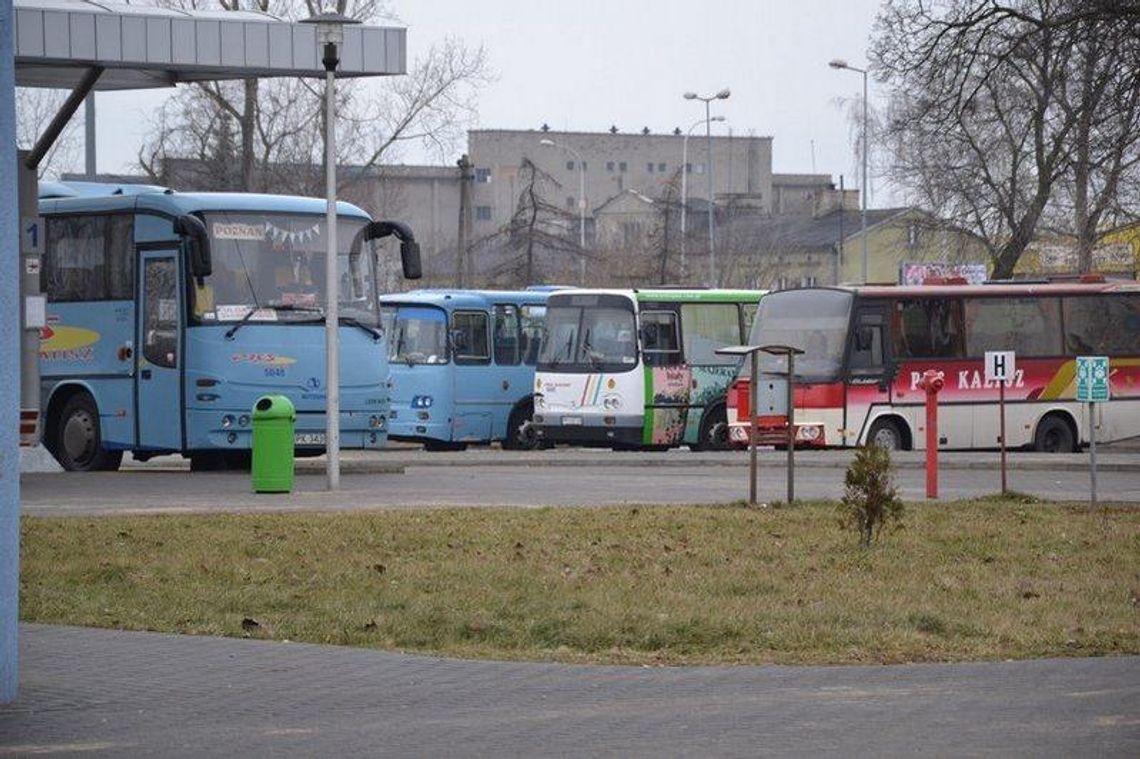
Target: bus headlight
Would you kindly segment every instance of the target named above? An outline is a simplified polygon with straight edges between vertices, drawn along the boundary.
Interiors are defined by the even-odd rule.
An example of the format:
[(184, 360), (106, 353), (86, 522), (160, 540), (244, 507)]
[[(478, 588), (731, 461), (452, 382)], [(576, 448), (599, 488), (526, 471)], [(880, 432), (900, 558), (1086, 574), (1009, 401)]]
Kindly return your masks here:
[(238, 425), (242, 427), (248, 426), (250, 422), (250, 415), (244, 414), (238, 417)]
[(223, 429), (228, 429), (232, 427), (235, 422), (235, 418), (231, 415), (228, 414), (223, 416), (221, 421), (221, 425)]
[(542, 394), (536, 394), (534, 400), (535, 408), (540, 409), (545, 409), (546, 405), (544, 397)]
[(384, 427), (385, 421), (383, 416), (373, 415), (369, 417), (369, 424), (370, 428), (375, 429), (379, 429)]
[(412, 408), (424, 408), (422, 409), (430, 408), (433, 404), (433, 397), (428, 395), (417, 395), (412, 398), (411, 405)]
[(797, 425), (796, 438), (806, 442), (818, 442), (822, 441), (823, 435), (823, 430), (822, 425)]
[(603, 407), (608, 410), (618, 410), (622, 408), (622, 398), (618, 395), (607, 395), (603, 401)]

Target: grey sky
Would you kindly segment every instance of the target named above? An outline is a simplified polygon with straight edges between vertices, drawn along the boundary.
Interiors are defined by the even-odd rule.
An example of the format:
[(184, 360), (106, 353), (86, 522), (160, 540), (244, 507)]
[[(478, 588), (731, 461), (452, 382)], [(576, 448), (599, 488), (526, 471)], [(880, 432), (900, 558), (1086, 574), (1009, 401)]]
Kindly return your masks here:
[[(624, 131), (684, 129), (705, 115), (702, 104), (681, 99), (687, 89), (706, 95), (728, 86), (733, 96), (712, 106), (729, 121), (714, 125), (721, 132), (774, 136), (774, 170), (782, 172), (811, 172), (813, 139), (817, 172), (846, 175), (847, 187), (859, 184), (849, 125), (836, 99), (856, 97), (862, 85), (858, 73), (828, 69), (827, 61), (838, 56), (862, 67), (879, 0), (803, 0), (794, 3), (771, 0), (708, 0), (703, 4), (677, 0), (583, 0), (568, 3), (549, 0), (395, 0), (390, 7), (408, 29), (410, 58), (447, 35), (485, 46), (497, 78), (480, 97), (478, 126), (489, 128), (536, 128), (545, 122), (556, 128), (599, 132), (615, 124)], [(133, 160), (151, 114), (167, 93), (108, 93), (99, 95), (99, 170), (125, 170)], [(432, 160), (410, 152), (402, 158), (409, 163)]]

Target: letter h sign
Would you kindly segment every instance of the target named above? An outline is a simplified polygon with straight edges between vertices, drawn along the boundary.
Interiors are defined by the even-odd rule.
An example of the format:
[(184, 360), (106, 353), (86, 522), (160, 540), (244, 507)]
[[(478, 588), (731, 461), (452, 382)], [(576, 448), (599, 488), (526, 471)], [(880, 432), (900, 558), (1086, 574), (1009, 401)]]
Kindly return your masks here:
[(986, 383), (1005, 382), (1012, 379), (1015, 375), (1015, 353), (1011, 351), (985, 351), (985, 379)]

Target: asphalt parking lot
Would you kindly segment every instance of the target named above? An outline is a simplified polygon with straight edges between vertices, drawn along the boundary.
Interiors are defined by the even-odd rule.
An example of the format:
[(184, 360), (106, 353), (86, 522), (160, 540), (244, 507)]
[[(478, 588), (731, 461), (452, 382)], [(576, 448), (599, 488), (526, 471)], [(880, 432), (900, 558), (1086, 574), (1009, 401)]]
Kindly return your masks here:
[[(326, 492), (321, 459), (299, 461), (294, 493), (282, 495), (253, 494), (247, 472), (190, 472), (184, 460), (174, 457), (127, 465), (117, 473), (25, 473), (22, 478), (23, 513), (35, 515), (94, 515), (116, 513), (333, 510), (484, 506), (594, 506), (632, 504), (729, 503), (748, 498), (748, 456), (744, 453), (693, 453), (683, 450), (660, 453), (626, 453), (573, 449), (521, 453), (483, 449), (459, 453), (435, 454), (412, 449), (397, 449), (376, 453), (346, 452), (339, 492)], [(1010, 454), (1009, 488), (1048, 499), (1081, 501), (1089, 497), (1088, 455)], [(939, 497), (953, 499), (993, 494), (1001, 489), (997, 453), (943, 453)], [(839, 498), (850, 451), (797, 453), (795, 488), (797, 498)], [(1100, 455), (1098, 493), (1102, 501), (1140, 503), (1140, 453), (1119, 452)], [(760, 457), (760, 500), (766, 503), (786, 498), (786, 453), (765, 450)], [(922, 454), (906, 453), (896, 455), (896, 479), (905, 500), (918, 501), (926, 497)]]

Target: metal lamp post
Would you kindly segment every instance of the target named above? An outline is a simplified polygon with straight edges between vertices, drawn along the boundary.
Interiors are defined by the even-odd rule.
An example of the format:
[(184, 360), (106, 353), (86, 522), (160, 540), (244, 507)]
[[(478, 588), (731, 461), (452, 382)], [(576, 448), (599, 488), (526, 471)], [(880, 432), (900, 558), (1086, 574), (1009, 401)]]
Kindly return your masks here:
[(708, 156), (708, 199), (709, 251), (710, 280), (709, 285), (715, 287), (717, 283), (715, 261), (714, 208), (713, 179), (713, 161), (711, 137), (711, 125), (710, 104), (712, 100), (721, 99), (727, 99), (731, 93), (729, 89), (725, 88), (713, 95), (707, 96), (701, 96), (693, 92), (685, 92), (683, 98), (690, 100), (700, 100), (704, 102), (706, 107), (706, 115), (705, 119)]
[(585, 190), (585, 166), (580, 154), (575, 150), (564, 144), (548, 139), (541, 139), (538, 144), (548, 147), (553, 147), (561, 149), (572, 155), (576, 160), (579, 172), (579, 195), (578, 199), (579, 217), (579, 241), (580, 245), (579, 276), (579, 284), (584, 286), (586, 269), (585, 252), (586, 245), (585, 224), (585, 211), (586, 207)]
[[(692, 124), (686, 132), (683, 138), (683, 146), (681, 167), (682, 175), (681, 202), (681, 219), (680, 223), (681, 229), (680, 260), (681, 274), (684, 278), (686, 271), (686, 237), (687, 189), (688, 162), (687, 157), (687, 145), (689, 137), (694, 129), (707, 120), (701, 119)], [(723, 116), (715, 116), (710, 119), (715, 122), (723, 122), (727, 119)]]
[(339, 455), (340, 435), (338, 305), (339, 300), (338, 285), (336, 182), (335, 116), (335, 73), (339, 63), (339, 46), (343, 41), (343, 26), (360, 22), (343, 15), (334, 13), (323, 13), (303, 21), (316, 25), (318, 45), (322, 48), (322, 60), (326, 73), (325, 147), (327, 212), (326, 217), (326, 310), (325, 315), (326, 337), (326, 474), (328, 491), (339, 489), (340, 467)]
[[(866, 284), (868, 280), (867, 205), (868, 143), (868, 79), (867, 70), (852, 66), (842, 59), (834, 59), (828, 64), (832, 69), (853, 71), (862, 74), (863, 82), (862, 177), (861, 202), (862, 271), (862, 283)], [(841, 196), (841, 214), (843, 210), (843, 200)]]

